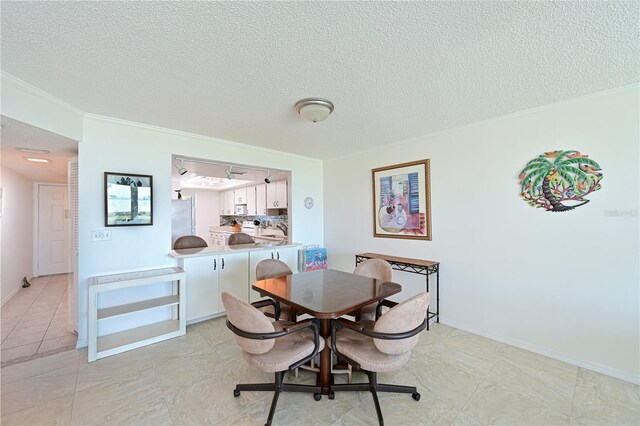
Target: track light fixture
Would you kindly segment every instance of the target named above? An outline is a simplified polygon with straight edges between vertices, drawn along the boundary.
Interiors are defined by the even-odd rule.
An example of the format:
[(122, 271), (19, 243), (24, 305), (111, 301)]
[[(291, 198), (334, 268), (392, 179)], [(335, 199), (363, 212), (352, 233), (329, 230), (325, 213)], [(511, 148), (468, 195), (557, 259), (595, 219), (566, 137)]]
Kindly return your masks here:
[(186, 174), (188, 171), (183, 165), (182, 160), (180, 160), (178, 165), (177, 163), (175, 166), (181, 176)]
[(271, 182), (271, 172), (267, 171), (267, 177), (264, 179), (265, 183), (270, 184)]

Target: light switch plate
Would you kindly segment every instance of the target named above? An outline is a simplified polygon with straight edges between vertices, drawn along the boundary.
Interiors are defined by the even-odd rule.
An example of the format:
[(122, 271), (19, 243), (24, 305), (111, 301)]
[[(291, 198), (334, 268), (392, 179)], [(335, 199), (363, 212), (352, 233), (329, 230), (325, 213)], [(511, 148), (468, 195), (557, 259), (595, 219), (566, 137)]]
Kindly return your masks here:
[(111, 239), (111, 231), (109, 230), (93, 230), (95, 231), (91, 231), (92, 237), (92, 241), (110, 241)]

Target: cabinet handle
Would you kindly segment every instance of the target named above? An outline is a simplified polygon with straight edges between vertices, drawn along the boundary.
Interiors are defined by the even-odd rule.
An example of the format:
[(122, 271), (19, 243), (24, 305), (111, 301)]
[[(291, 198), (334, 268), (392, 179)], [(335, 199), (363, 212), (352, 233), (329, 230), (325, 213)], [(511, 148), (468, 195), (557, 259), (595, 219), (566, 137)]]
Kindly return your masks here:
[(279, 260), (280, 259), (279, 252), (277, 252), (277, 260)]
[(217, 268), (217, 262), (215, 258), (214, 260), (214, 270), (218, 269)]
[(222, 269), (224, 269), (225, 265), (224, 258), (221, 259), (222, 263)]
[(274, 259), (274, 256), (272, 251), (271, 255), (271, 259)]

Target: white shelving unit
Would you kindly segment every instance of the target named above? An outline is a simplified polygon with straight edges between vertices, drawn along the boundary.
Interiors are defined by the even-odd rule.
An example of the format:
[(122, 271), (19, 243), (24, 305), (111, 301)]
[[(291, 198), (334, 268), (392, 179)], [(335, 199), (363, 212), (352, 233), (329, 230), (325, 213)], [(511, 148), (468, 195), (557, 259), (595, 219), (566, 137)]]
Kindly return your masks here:
[[(92, 362), (98, 359), (186, 334), (186, 273), (179, 267), (164, 268), (93, 277), (90, 281), (89, 286), (88, 362)], [(98, 302), (100, 293), (122, 289), (155, 284), (162, 284), (173, 281), (172, 295), (165, 296), (119, 305), (101, 308)], [(171, 307), (172, 311), (171, 319), (102, 336), (98, 336), (98, 321), (107, 319), (124, 316), (153, 309)]]

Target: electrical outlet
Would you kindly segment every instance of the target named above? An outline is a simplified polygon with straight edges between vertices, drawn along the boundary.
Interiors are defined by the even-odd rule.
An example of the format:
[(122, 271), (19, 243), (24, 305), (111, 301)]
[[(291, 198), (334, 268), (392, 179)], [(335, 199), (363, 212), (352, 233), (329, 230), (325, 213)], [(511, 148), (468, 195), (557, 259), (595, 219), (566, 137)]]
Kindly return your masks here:
[(109, 230), (95, 230), (91, 232), (92, 236), (92, 241), (110, 241), (111, 239), (111, 231)]

